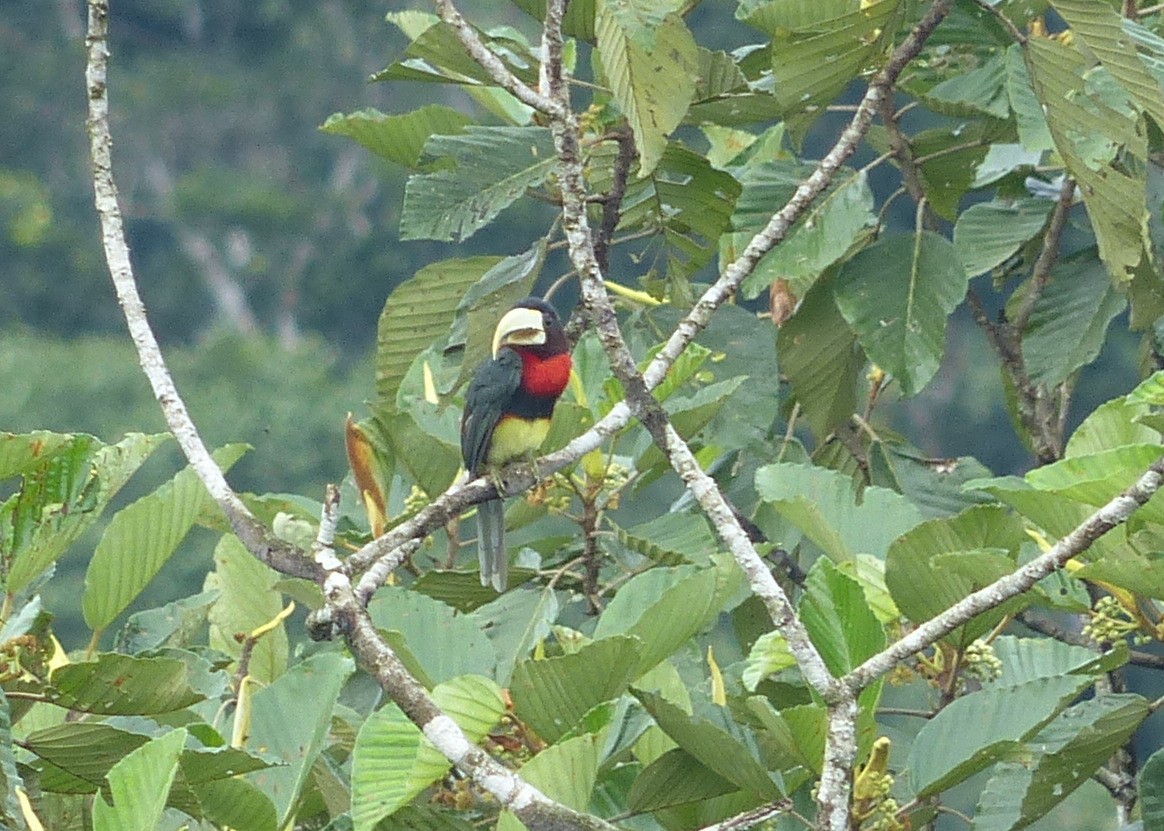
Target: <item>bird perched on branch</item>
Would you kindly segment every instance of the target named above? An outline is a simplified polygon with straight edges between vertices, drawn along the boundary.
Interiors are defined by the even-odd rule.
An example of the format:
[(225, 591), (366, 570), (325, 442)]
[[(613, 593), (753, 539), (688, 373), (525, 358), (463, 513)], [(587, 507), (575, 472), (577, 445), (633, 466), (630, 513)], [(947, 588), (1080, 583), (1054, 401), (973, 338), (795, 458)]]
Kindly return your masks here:
[[(482, 362), (474, 372), (467, 391), (461, 427), (461, 449), (465, 466), (472, 478), (519, 459), (532, 457), (546, 437), (555, 404), (568, 382), (572, 367), (568, 341), (556, 311), (545, 300), (531, 297), (520, 301), (500, 319), (493, 336), (492, 357)], [(504, 542), (504, 507), (500, 498), (481, 503), (478, 508), (478, 547), (482, 585), (491, 585), (500, 592), (507, 584), (508, 558)]]

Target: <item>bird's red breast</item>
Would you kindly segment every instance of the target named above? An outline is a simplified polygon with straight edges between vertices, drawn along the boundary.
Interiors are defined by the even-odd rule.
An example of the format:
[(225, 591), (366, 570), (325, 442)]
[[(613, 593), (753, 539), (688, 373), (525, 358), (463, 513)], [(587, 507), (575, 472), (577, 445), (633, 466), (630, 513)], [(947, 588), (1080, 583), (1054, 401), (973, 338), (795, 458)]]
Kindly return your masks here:
[(572, 365), (571, 357), (569, 352), (542, 358), (527, 350), (518, 350), (523, 364), (521, 386), (522, 391), (533, 396), (558, 398), (568, 384)]

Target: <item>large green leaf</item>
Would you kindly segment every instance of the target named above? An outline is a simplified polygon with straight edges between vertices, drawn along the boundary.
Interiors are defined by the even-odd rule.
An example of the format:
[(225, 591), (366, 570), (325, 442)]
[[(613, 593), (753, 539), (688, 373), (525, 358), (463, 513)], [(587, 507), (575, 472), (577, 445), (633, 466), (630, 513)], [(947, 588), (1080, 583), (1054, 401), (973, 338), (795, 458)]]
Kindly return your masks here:
[(603, 0), (598, 4), (595, 25), (598, 52), (615, 101), (629, 123), (639, 151), (640, 176), (653, 172), (667, 145), (667, 137), (681, 122), (695, 94), (700, 65), (698, 48), (682, 17), (669, 9), (665, 3), (640, 0), (619, 3)]
[(402, 240), (429, 239), (458, 242), (464, 240), (489, 223), (502, 211), (523, 196), (528, 188), (540, 185), (553, 169), (556, 159), (549, 130), (538, 127), (491, 127), (469, 126), (462, 135), (432, 136), (425, 146), (425, 154), (435, 158), (451, 158), (454, 167), (427, 174), (411, 176), (407, 184), (400, 228)]
[(941, 792), (1006, 757), (1050, 721), (1093, 681), (1089, 676), (1066, 676), (1038, 679), (1010, 687), (993, 687), (959, 697), (921, 727), (911, 747), (906, 767), (910, 772), (910, 785), (917, 799)]
[(617, 698), (628, 688), (639, 661), (639, 648), (637, 640), (630, 637), (617, 636), (591, 642), (574, 653), (551, 658), (520, 661), (515, 667), (509, 686), (516, 714), (542, 738), (552, 744), (575, 727), (580, 720), (598, 704)]
[[(368, 831), (448, 772), (452, 764), (438, 752), (396, 705), (390, 703), (369, 716), (362, 726), (356, 740), (352, 763), (352, 820), (356, 831)], [(479, 676), (466, 675), (437, 686), (432, 693), (433, 701), (462, 728), (471, 743), (480, 742), (505, 711), (501, 690), (493, 682)]]
[(783, 372), (787, 375), (808, 424), (818, 441), (823, 441), (836, 427), (849, 419), (856, 410), (857, 380), (865, 361), (855, 335), (846, 323), (835, 303), (831, 285), (822, 282), (811, 289), (794, 315), (778, 329), (777, 348)]
[(395, 413), (388, 411), (378, 413), (374, 422), (386, 442), (391, 448), (398, 464), (426, 494), (434, 497), (444, 491), (452, 482), (461, 468), (461, 456), (455, 440), (455, 432), (459, 414), (455, 409), (433, 404), (424, 400), (409, 401), (409, 411)]
[(1006, 69), (1003, 55), (993, 55), (978, 66), (969, 71), (953, 75), (935, 85), (920, 96), (927, 106), (939, 113), (955, 116), (973, 116), (984, 115), (998, 119), (1006, 119), (1009, 115), (1009, 102), (1006, 90)]
[(498, 657), (497, 682), (507, 685), (515, 663), (526, 658), (539, 642), (549, 635), (551, 626), (557, 619), (561, 607), (558, 598), (552, 589), (535, 590), (520, 589), (504, 593), (490, 602), (478, 607), (471, 616), (492, 642)]
[(625, 529), (615, 526), (613, 530), (619, 541), (629, 549), (662, 565), (671, 566), (692, 563), (699, 565), (709, 565), (711, 556), (718, 548), (718, 544), (704, 517), (697, 514), (671, 512), (644, 523)]
[(1164, 748), (1153, 753), (1140, 771), (1138, 790), (1144, 831), (1164, 831)]
[(954, 230), (953, 239), (962, 266), (968, 275), (975, 276), (1003, 264), (1041, 231), (1052, 206), (1048, 200), (1022, 199), (1016, 201), (980, 203), (971, 206), (959, 215)]
[(820, 558), (811, 569), (805, 582), (804, 593), (798, 609), (801, 620), (829, 669), (836, 676), (842, 676), (885, 647), (885, 633), (879, 621), (870, 609), (861, 586), (855, 579), (844, 574), (828, 559)]
[(983, 831), (1018, 831), (1043, 816), (1088, 779), (1091, 774), (1120, 748), (1150, 711), (1148, 702), (1138, 695), (1104, 695), (1078, 703), (1061, 713), (1027, 743), (1032, 757), (1022, 762), (1005, 762), (1000, 765), (980, 795), (974, 828)]
[[(970, 507), (953, 518), (926, 521), (891, 543), (886, 558), (886, 584), (895, 602), (904, 615), (917, 624), (930, 619), (977, 589), (981, 588), (1014, 569), (1016, 554), (1025, 537), (1020, 518), (996, 506)], [(1021, 598), (982, 615), (947, 636), (956, 645), (965, 646), (990, 628), (1004, 615), (1023, 603)]]
[[(740, 287), (744, 297), (753, 298), (767, 290), (774, 279), (787, 279), (791, 293), (801, 298), (828, 268), (839, 260), (864, 237), (875, 222), (873, 195), (864, 173), (844, 168), (838, 172), (829, 188), (818, 198), (790, 230), (785, 239), (765, 256)], [(743, 190), (732, 219), (732, 234), (724, 237), (720, 247), (721, 264), (727, 264), (740, 255), (756, 233), (764, 228), (775, 210), (787, 201), (812, 170), (812, 166), (785, 162), (768, 162), (750, 166), (740, 173)]]
[(239, 778), (226, 778), (195, 784), (193, 789), (203, 813), (211, 822), (240, 831), (277, 831), (277, 818), (275, 809), (269, 798), (247, 780)]
[(1051, 387), (1063, 382), (1079, 368), (1094, 361), (1105, 343), (1108, 326), (1127, 306), (1127, 299), (1114, 286), (1105, 268), (1094, 252), (1089, 250), (1065, 259), (1052, 270), (1052, 278), (1037, 299), (1023, 343), (1023, 350), (1031, 380)]
[(1086, 60), (1078, 51), (1048, 39), (1034, 38), (1027, 43), (1028, 68), (1036, 95), (1043, 106), (1056, 148), (1079, 185), (1098, 243), (1100, 255), (1115, 280), (1128, 280), (1152, 248), (1145, 225), (1145, 180), (1129, 171), (1129, 165), (1143, 164), (1147, 154), (1147, 140), (1143, 127), (1118, 108), (1118, 101), (1105, 100), (1104, 94), (1089, 88), (1082, 74), (1087, 69)]
[[(149, 741), (150, 736), (125, 730), (100, 722), (66, 723), (34, 731), (25, 738), (24, 746), (43, 761), (79, 780), (85, 787), (79, 790), (71, 789), (67, 792), (93, 792), (98, 789), (105, 776), (114, 765), (134, 750)], [(42, 778), (41, 787), (47, 790), (55, 790), (53, 785)]]
[(280, 827), (285, 826), (293, 815), (318, 756), (322, 749), (339, 691), (354, 668), (351, 660), (336, 652), (326, 652), (311, 657), (296, 665), (253, 696), (248, 746), (259, 748), (284, 764), (250, 774), (250, 780), (270, 798), (276, 809)]
[[(94, 631), (102, 631), (120, 615), (148, 584), (168, 560), (202, 512), (212, 510), (215, 504), (193, 469), (188, 467), (152, 493), (138, 500), (117, 513), (106, 528), (95, 549), (86, 572), (82, 606), (86, 624)], [(246, 445), (225, 446), (214, 453), (215, 462), (226, 472), (246, 451)]]
[(0, 824), (4, 824), (14, 829), (21, 829), (25, 827), (21, 815), (16, 794), (16, 788), (23, 788), (24, 784), (17, 768), (12, 737), (11, 713), (8, 699), (0, 689)]
[(462, 259), (453, 259), (430, 263), (396, 288), (386, 302), (377, 325), (376, 396), (374, 407), (377, 412), (390, 412), (396, 409), (397, 391), (415, 358), (437, 338), (447, 333), (462, 296), (502, 259), (497, 257), (478, 256)]
[(1149, 465), (1164, 455), (1164, 448), (1158, 444), (1124, 445), (1123, 446), (1092, 454), (1075, 456), (1029, 471), (1025, 480), (1035, 488), (1095, 506), (1101, 506), (1137, 480)]
[(1094, 672), (1100, 659), (1099, 655), (1091, 649), (1064, 643), (1048, 638), (1021, 638), (1003, 635), (992, 642), (992, 648), (1001, 665), (1001, 674), (986, 686), (1011, 687), (1041, 678), (1051, 678), (1084, 672)]
[(178, 769), (178, 760), (187, 736), (186, 729), (177, 729), (150, 741), (132, 752), (110, 770), (108, 780), (112, 803), (108, 803), (102, 794), (96, 796), (93, 805), (93, 831), (155, 831), (165, 808), (168, 795)]
[[(535, 756), (517, 772), (521, 778), (555, 801), (577, 811), (586, 811), (593, 791), (598, 769), (601, 737), (593, 734), (583, 734), (544, 749)], [(512, 814), (505, 812), (500, 816), (496, 827), (497, 831), (519, 831), (524, 827)]]
[(1006, 54), (1007, 76), (1007, 90), (1012, 111), (1015, 116), (1020, 142), (1026, 150), (1038, 153), (1054, 148), (1054, 141), (1051, 135), (1043, 109), (1033, 89), (1022, 49), (1019, 45), (1015, 44), (1009, 47)]
[[(248, 635), (255, 629), (273, 620), (283, 609), (281, 595), (273, 589), (280, 576), (249, 553), (237, 537), (229, 534), (221, 538), (214, 552), (215, 570), (206, 575), (205, 588), (221, 592), (207, 615), (210, 624), (209, 645), (237, 659), (242, 654), (243, 644), (235, 637), (239, 632)], [(282, 675), (287, 665), (288, 641), (284, 625), (281, 623), (261, 637), (254, 646), (250, 657), (249, 674), (262, 682), (269, 683)]]
[(843, 473), (809, 465), (781, 463), (761, 467), (755, 474), (756, 489), (761, 498), (770, 503), (836, 562), (853, 561), (861, 552), (883, 559), (893, 540), (923, 521), (923, 516), (911, 503), (898, 493), (879, 487), (865, 487), (859, 505), (852, 479)]
[(458, 676), (474, 674), (493, 677), (497, 662), (497, 654), (492, 643), (474, 620), (441, 602), (416, 592), (393, 586), (385, 586), (377, 592), (367, 609), (378, 629), (400, 632), (409, 652), (420, 665), (428, 685), (439, 684)]
[(417, 167), (426, 141), (433, 135), (459, 134), (473, 120), (468, 116), (451, 108), (440, 105), (428, 105), (403, 115), (386, 115), (374, 109), (367, 109), (347, 114), (332, 114), (320, 128), (324, 133), (349, 137), (377, 155), (410, 168)]
[(9, 567), (5, 589), (10, 594), (18, 593), (54, 563), (95, 519), (135, 471), (168, 436), (164, 434), (151, 435), (129, 434), (118, 444), (105, 446), (92, 436), (79, 435), (45, 459), (43, 464), (24, 474), (21, 489), (0, 505), (0, 556)]
[(0, 432), (0, 480), (26, 473), (45, 463), (47, 459), (74, 443), (78, 437), (69, 434), (46, 431), (35, 431), (23, 434)]
[(838, 308), (853, 329), (871, 360), (899, 381), (905, 396), (913, 396), (926, 385), (937, 371), (945, 346), (946, 319), (965, 295), (967, 279), (953, 244), (933, 232), (924, 232), (889, 236), (862, 250), (843, 265), (833, 286)]
[(66, 664), (54, 670), (50, 678), (51, 688), (49, 698), (53, 703), (71, 710), (107, 715), (144, 715), (165, 713), (184, 708), (204, 699), (204, 695), (191, 687), (186, 664), (179, 659), (167, 657), (142, 657), (106, 653), (98, 656), (96, 660)]
[(737, 786), (701, 763), (693, 756), (680, 748), (672, 748), (644, 768), (634, 780), (627, 797), (627, 806), (636, 813), (647, 812), (674, 805), (704, 800), (737, 790)]
[(1130, 402), (1120, 397), (1101, 405), (1091, 412), (1072, 434), (1067, 444), (1064, 455), (1068, 457), (1086, 455), (1116, 448), (1125, 445), (1146, 444), (1158, 439), (1160, 434), (1137, 420), (1149, 411), (1148, 404), (1141, 402)]
[[(388, 13), (387, 20), (397, 26), (411, 40), (402, 59), (372, 76), (373, 81), (405, 80), (464, 85), (469, 93), (497, 84), (485, 69), (466, 52), (455, 29), (430, 14), (414, 11)], [(494, 35), (477, 30), (476, 34), (513, 73), (527, 83), (537, 84), (538, 67), (525, 40), (511, 27)]]

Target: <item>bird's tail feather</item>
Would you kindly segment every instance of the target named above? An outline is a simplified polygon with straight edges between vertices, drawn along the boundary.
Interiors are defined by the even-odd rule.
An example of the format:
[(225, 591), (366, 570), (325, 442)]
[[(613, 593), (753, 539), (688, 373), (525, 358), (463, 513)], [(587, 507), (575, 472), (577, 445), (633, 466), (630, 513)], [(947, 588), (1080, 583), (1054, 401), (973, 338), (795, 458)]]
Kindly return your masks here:
[(504, 540), (504, 503), (500, 500), (495, 499), (481, 503), (478, 507), (477, 517), (478, 527), (478, 547), (480, 567), (480, 578), (483, 586), (492, 585), (497, 592), (503, 591), (507, 584), (508, 558)]

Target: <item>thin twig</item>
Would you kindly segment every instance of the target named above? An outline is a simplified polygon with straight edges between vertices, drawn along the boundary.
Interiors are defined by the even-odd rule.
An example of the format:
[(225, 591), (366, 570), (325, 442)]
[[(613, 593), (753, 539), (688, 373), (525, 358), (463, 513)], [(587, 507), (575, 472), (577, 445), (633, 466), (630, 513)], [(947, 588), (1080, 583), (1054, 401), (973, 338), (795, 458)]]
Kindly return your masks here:
[(714, 824), (703, 827), (698, 831), (744, 831), (790, 810), (792, 805), (790, 800), (784, 799), (773, 803), (755, 808)]
[(1033, 311), (1042, 292), (1049, 281), (1051, 269), (1058, 259), (1060, 239), (1075, 195), (1075, 180), (1066, 174), (1061, 185), (1059, 195), (1049, 219), (1040, 253), (1033, 267), (1029, 287), (1011, 321), (1013, 326), (1020, 336), (1026, 329)]

